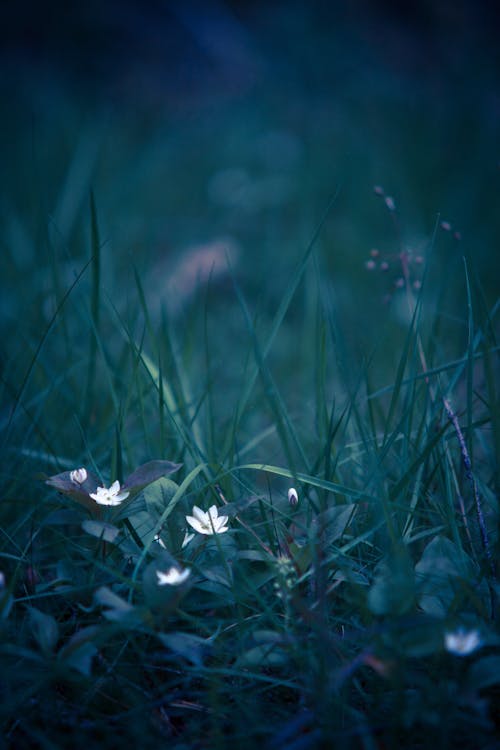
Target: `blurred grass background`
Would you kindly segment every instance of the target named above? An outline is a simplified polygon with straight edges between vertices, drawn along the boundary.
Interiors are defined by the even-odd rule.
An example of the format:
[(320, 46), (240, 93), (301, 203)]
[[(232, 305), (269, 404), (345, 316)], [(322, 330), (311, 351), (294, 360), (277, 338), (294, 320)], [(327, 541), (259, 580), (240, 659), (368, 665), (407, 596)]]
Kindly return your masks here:
[[(13, 282), (41, 271), (48, 252), (73, 263), (88, 257), (88, 193), (93, 187), (106, 243), (110, 273), (124, 272), (133, 263), (148, 269), (157, 261), (168, 275), (175, 255), (191, 244), (205, 243), (220, 235), (232, 237), (242, 249), (241, 272), (269, 295), (264, 273), (272, 257), (274, 291), (309, 238), (330, 196), (340, 187), (339, 199), (322, 235), (325, 265), (350, 299), (370, 284), (361, 268), (368, 248), (381, 245), (395, 251), (388, 218), (372, 195), (373, 184), (382, 184), (400, 208), (405, 242), (412, 246), (427, 241), (440, 215), (463, 234), (461, 248), (442, 241), (436, 251), (438, 268), (454, 275), (466, 253), (485, 274), (489, 293), (498, 285), (498, 265), (492, 251), (499, 239), (498, 196), (498, 53), (494, 30), (498, 18), (494, 4), (410, 2), (403, 7), (389, 2), (318, 3), (126, 2), (61, 7), (57, 4), (20, 3), (3, 8), (2, 32), (3, 237)], [(16, 306), (6, 289), (2, 303), (8, 314)]]
[[(64, 292), (91, 255), (89, 194), (93, 189), (102, 245), (100, 279), (106, 296), (124, 314), (137, 308), (136, 270), (152, 314), (157, 320), (163, 304), (174, 315), (180, 336), (196, 342), (196, 320), (189, 316), (190, 303), (204, 294), (196, 276), (206, 280), (216, 259), (229, 257), (232, 271), (251, 299), (258, 324), (264, 326), (284, 293), (293, 267), (312, 236), (331, 197), (339, 193), (321, 232), (316, 251), (316, 277), (300, 291), (274, 354), (281, 372), (299, 377), (308, 359), (312, 312), (321, 283), (335, 296), (335, 319), (358, 362), (379, 342), (380, 386), (390, 380), (408, 316), (397, 300), (390, 309), (382, 304), (400, 273), (397, 255), (405, 247), (425, 256), (428, 263), (430, 311), (439, 298), (441, 322), (457, 346), (465, 346), (466, 330), (453, 318), (466, 303), (463, 257), (481, 282), (487, 308), (495, 298), (499, 280), (498, 248), (500, 220), (498, 209), (499, 64), (494, 28), (499, 17), (494, 3), (411, 2), (404, 5), (358, 0), (352, 3), (258, 2), (125, 2), (63, 7), (58, 4), (17, 3), (3, 7), (1, 93), (4, 104), (1, 126), (3, 190), (0, 201), (2, 257), (2, 337), (9, 382), (25, 372), (42, 330)], [(221, 272), (219, 282), (211, 284), (211, 349), (221, 377), (229, 382), (241, 372), (241, 314), (228, 275)], [(389, 276), (366, 273), (365, 262), (374, 246), (390, 258)], [(397, 214), (392, 215), (372, 190), (378, 183), (396, 200)], [(68, 304), (77, 306), (88, 294), (90, 272), (86, 272)], [(439, 219), (449, 222), (462, 239), (437, 230)], [(84, 320), (66, 336), (89, 335)], [(193, 246), (200, 252), (183, 266), (181, 260)]]
[[(240, 390), (252, 345), (231, 276), (247, 296), (256, 330), (264, 336), (289, 283), (293, 269), (314, 234), (329, 202), (336, 197), (320, 231), (310, 267), (270, 353), (272, 369), (292, 414), (309, 429), (317, 369), (318, 336), (330, 337), (333, 325), (339, 333), (329, 377), (339, 393), (349, 381), (354, 388), (362, 363), (373, 358), (372, 388), (392, 384), (409, 319), (404, 295), (394, 289), (401, 272), (400, 251), (423, 256), (427, 267), (422, 322), (434, 320), (432, 366), (462, 356), (467, 345), (465, 259), (470, 277), (479, 280), (480, 309), (490, 310), (498, 290), (498, 205), (499, 65), (494, 30), (498, 15), (494, 4), (426, 2), (399, 5), (386, 2), (323, 3), (125, 2), (65, 6), (27, 2), (3, 7), (1, 96), (5, 104), (1, 127), (3, 188), (0, 200), (2, 261), (1, 326), (6, 420), (23, 384), (46, 437), (55, 407), (71, 423), (87, 409), (82, 384), (95, 326), (116, 351), (123, 343), (124, 325), (141, 337), (144, 324), (137, 317), (142, 292), (156, 333), (165, 309), (199, 399), (208, 381), (218, 428), (228, 423)], [(68, 288), (84, 270), (42, 348), (53, 369), (30, 364)], [(390, 264), (387, 274), (366, 271), (372, 247)], [(373, 189), (378, 184), (395, 200), (397, 210), (391, 213)], [(59, 384), (71, 361), (74, 386), (64, 396)], [(318, 309), (328, 299), (330, 322), (317, 325)], [(99, 373), (99, 393), (107, 392), (109, 377)], [(98, 267), (85, 266), (98, 247)], [(249, 434), (263, 425), (249, 416)], [(449, 222), (453, 231), (441, 231), (439, 221)], [(95, 202), (93, 239), (90, 194)]]
[[(2, 563), (12, 599), (4, 598), (5, 718), (10, 734), (42, 743), (55, 694), (75, 737), (88, 719), (80, 744), (115, 725), (136, 743), (142, 728), (127, 719), (163, 705), (180, 714), (178, 748), (210, 731), (210, 747), (225, 747), (222, 726), (246, 747), (268, 735), (272, 715), (287, 723), (274, 731), (274, 749), (312, 729), (306, 747), (313, 747), (319, 717), (345, 747), (370, 746), (370, 725), (400, 748), (398, 731), (415, 730), (415, 747), (442, 732), (451, 747), (460, 733), (460, 710), (469, 732), (494, 733), (498, 662), (473, 679), (443, 655), (441, 626), (430, 620), (427, 664), (407, 633), (418, 641), (422, 629), (421, 568), (453, 567), (453, 556), (471, 566), (455, 586), (444, 581), (446, 627), (464, 619), (492, 639), (496, 581), (484, 555), (456, 433), (448, 427), (439, 395), (449, 395), (460, 419), (483, 498), (492, 548), (498, 549), (498, 425), (495, 363), (499, 273), (498, 155), (500, 110), (496, 4), (457, 2), (221, 2), (93, 2), (80, 6), (27, 2), (1, 7), (2, 189), (0, 195), (1, 291)], [(122, 637), (96, 609), (95, 590), (105, 584), (141, 605), (142, 584), (131, 579), (126, 544), (107, 553), (82, 532), (81, 518), (54, 493), (33, 480), (34, 474), (88, 466), (111, 480), (154, 457), (183, 462), (182, 481), (189, 478), (171, 537), (181, 556), (180, 530), (194, 502), (240, 503), (246, 527), (233, 520), (227, 557), (237, 576), (214, 603), (203, 579), (170, 620)], [(171, 672), (154, 663), (173, 656), (153, 641), (159, 626), (214, 638), (216, 662), (190, 666), (176, 653)], [(270, 627), (296, 652), (283, 679), (258, 660), (249, 680), (235, 660)], [(283, 539), (290, 533), (306, 570), (291, 613), (282, 614), (274, 589)], [(64, 674), (64, 646), (88, 625), (91, 647), (84, 672)], [(324, 541), (316, 512), (345, 513), (344, 504), (357, 503), (349, 524)], [(328, 689), (370, 657), (373, 670), (342, 695)], [(431, 369), (464, 358), (426, 386), (419, 344)], [(298, 527), (285, 492), (300, 471)], [(410, 266), (409, 281), (423, 281), (422, 291), (398, 289), (406, 257)], [(255, 532), (273, 548), (269, 559), (257, 556)], [(457, 505), (462, 487), (471, 533)], [(325, 632), (336, 645), (323, 665)], [(423, 303), (411, 329), (412, 306), (416, 297)], [(217, 546), (199, 568), (211, 572)], [(299, 266), (313, 237), (316, 243), (306, 266)], [(267, 684), (277, 693), (276, 705), (265, 700)], [(329, 566), (316, 563), (324, 542)], [(400, 663), (387, 690), (395, 653)], [(367, 393), (386, 387), (383, 395), (366, 400)], [(21, 709), (30, 703), (24, 728)], [(300, 547), (310, 526), (310, 544)]]

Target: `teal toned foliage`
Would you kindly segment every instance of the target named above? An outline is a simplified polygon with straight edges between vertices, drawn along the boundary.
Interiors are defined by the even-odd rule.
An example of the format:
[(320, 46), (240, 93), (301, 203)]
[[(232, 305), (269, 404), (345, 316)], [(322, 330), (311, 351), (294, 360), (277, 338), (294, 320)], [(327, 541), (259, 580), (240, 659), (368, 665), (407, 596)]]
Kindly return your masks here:
[[(2, 121), (5, 151), (0, 231), (2, 251), (0, 422), (3, 463), (0, 484), (0, 723), (6, 748), (102, 747), (304, 750), (311, 748), (493, 748), (498, 744), (500, 705), (499, 557), (500, 417), (498, 390), (498, 211), (494, 200), (497, 169), (493, 72), (471, 60), (458, 78), (464, 101), (447, 108), (438, 94), (447, 90), (447, 78), (388, 79), (381, 45), (374, 45), (375, 65), (340, 19), (334, 34), (293, 3), (285, 13), (270, 3), (264, 16), (277, 35), (259, 37), (270, 56), (239, 91), (210, 84), (210, 101), (152, 102), (135, 112), (107, 90), (103, 103), (64, 91), (63, 83), (37, 86), (38, 99), (16, 84)], [(457, 51), (456, 37), (442, 23), (436, 49)], [(200, 27), (192, 27), (193, 38), (204, 45)]]

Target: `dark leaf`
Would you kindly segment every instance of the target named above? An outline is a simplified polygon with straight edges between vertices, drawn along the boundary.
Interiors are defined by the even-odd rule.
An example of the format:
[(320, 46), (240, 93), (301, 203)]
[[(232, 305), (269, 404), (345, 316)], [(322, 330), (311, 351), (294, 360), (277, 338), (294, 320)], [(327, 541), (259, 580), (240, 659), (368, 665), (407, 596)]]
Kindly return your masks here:
[(494, 685), (500, 685), (500, 655), (491, 655), (482, 658), (475, 662), (471, 667), (467, 676), (467, 682), (471, 689), (478, 690), (488, 688)]
[(52, 653), (59, 637), (59, 631), (57, 623), (53, 617), (33, 607), (29, 607), (29, 613), (33, 635), (44, 654), (48, 654)]
[(119, 533), (119, 529), (113, 525), (102, 521), (86, 519), (81, 524), (83, 530), (87, 533), (106, 542), (114, 542)]
[(99, 628), (95, 626), (88, 626), (75, 633), (59, 652), (58, 657), (66, 665), (78, 671), (85, 676), (90, 676), (93, 658), (97, 653), (98, 649), (95, 643), (96, 638), (99, 632)]
[(177, 471), (182, 465), (163, 460), (153, 460), (139, 467), (131, 474), (126, 478), (123, 484), (122, 489), (136, 492), (155, 481), (161, 477), (171, 474)]
[(159, 633), (158, 636), (161, 641), (167, 648), (191, 662), (194, 666), (201, 667), (203, 664), (203, 657), (209, 646), (209, 642), (207, 640), (192, 634), (181, 632), (174, 632), (172, 633)]
[(156, 521), (160, 518), (178, 489), (178, 485), (170, 479), (162, 477), (145, 488), (143, 493), (146, 506), (148, 512)]
[(80, 504), (92, 511), (96, 512), (96, 503), (89, 495), (96, 492), (97, 487), (102, 484), (97, 476), (91, 472), (87, 471), (87, 477), (84, 483), (79, 483), (71, 479), (71, 472), (67, 471), (56, 475), (52, 476), (45, 480), (46, 484), (54, 488), (58, 491), (70, 497)]
[(377, 565), (375, 578), (368, 594), (368, 604), (372, 612), (377, 615), (400, 615), (408, 611), (413, 607), (415, 599), (414, 572), (407, 557), (401, 553), (389, 557)]
[(103, 586), (96, 591), (94, 595), (95, 601), (104, 607), (102, 614), (107, 620), (118, 623), (128, 629), (133, 629), (143, 624), (145, 612), (139, 608), (134, 606), (108, 588)]
[[(439, 617), (444, 617), (448, 613), (452, 603), (470, 595), (470, 586), (469, 581), (474, 581), (478, 576), (476, 568), (470, 557), (460, 548), (451, 541), (443, 536), (436, 536), (426, 547), (420, 560), (415, 567), (415, 571), (418, 590), (420, 607), (428, 614)], [(476, 593), (488, 597), (488, 590), (480, 583), (476, 588)]]

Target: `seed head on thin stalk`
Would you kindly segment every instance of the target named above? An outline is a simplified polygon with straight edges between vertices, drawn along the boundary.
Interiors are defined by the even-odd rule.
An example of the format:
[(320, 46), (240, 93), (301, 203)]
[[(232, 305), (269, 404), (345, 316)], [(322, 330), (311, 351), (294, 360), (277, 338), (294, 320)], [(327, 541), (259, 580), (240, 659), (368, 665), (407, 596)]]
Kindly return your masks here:
[[(439, 398), (442, 402), (448, 417), (454, 428), (458, 438), (462, 459), (465, 469), (466, 476), (470, 484), (475, 504), (481, 538), (482, 546), (494, 580), (496, 580), (496, 572), (482, 507), (481, 498), (472, 470), (472, 466), (465, 441), (459, 425), (458, 419), (448, 400), (437, 395), (435, 386), (431, 385), (430, 378), (426, 376), (425, 381), (429, 389), (431, 403), (435, 404)], [(411, 274), (413, 267), (425, 264), (422, 255), (414, 255), (402, 246), (400, 233), (400, 248), (399, 259), (402, 275), (397, 278), (395, 282), (396, 288), (405, 289), (410, 313), (413, 312), (415, 301), (414, 292), (419, 290), (421, 286), (420, 278), (414, 279), (411, 283)], [(472, 547), (472, 541), (465, 513), (465, 506), (459, 492), (457, 479), (448, 446), (445, 444), (445, 451), (446, 459), (451, 468), (459, 498), (462, 516), (464, 520), (467, 535)], [(400, 232), (393, 200), (385, 194), (383, 187), (375, 186), (374, 193), (383, 199), (393, 218), (396, 229)], [(417, 341), (418, 353), (423, 373), (428, 373), (428, 367), (420, 334), (417, 330)], [(440, 221), (440, 228), (445, 232), (450, 232), (456, 242), (461, 241), (461, 233), (455, 230), (449, 221)]]
[(455, 430), (459, 444), (463, 463), (465, 468), (465, 474), (470, 484), (475, 503), (481, 537), (482, 545), (492, 573), (495, 578), (495, 568), (490, 544), (482, 507), (480, 494), (472, 471), (472, 466), (465, 440), (456, 415), (452, 408), (448, 399), (443, 399), (443, 404), (448, 417)]
[(459, 242), (462, 238), (460, 231), (454, 229), (452, 225), (449, 221), (442, 220), (439, 225), (443, 231), (452, 233), (453, 239)]
[(405, 248), (398, 253), (394, 254), (381, 253), (378, 249), (372, 248), (369, 253), (369, 257), (365, 260), (364, 264), (365, 270), (374, 273), (380, 273), (387, 276), (389, 271), (392, 271), (391, 291), (384, 298), (384, 302), (390, 302), (394, 293), (401, 291), (410, 286), (415, 293), (419, 291), (422, 285), (422, 274), (424, 262), (424, 258), (422, 254), (416, 254), (411, 248)]

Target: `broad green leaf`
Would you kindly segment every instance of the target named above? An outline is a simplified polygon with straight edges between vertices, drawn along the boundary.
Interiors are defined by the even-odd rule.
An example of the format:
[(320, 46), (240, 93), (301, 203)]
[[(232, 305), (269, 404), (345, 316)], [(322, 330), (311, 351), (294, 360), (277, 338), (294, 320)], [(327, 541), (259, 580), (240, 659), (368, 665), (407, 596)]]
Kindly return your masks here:
[(119, 533), (119, 529), (113, 525), (102, 521), (86, 519), (81, 524), (83, 530), (87, 533), (97, 538), (110, 543), (114, 542)]
[(495, 685), (500, 685), (500, 655), (491, 655), (479, 659), (472, 664), (467, 675), (467, 683), (470, 688), (477, 691), (483, 689), (491, 687)]
[(309, 529), (309, 534), (310, 538), (321, 538), (326, 544), (331, 544), (341, 538), (352, 518), (356, 508), (355, 504), (348, 504), (346, 505), (340, 505), (332, 507), (321, 513), (312, 520)]
[(87, 470), (87, 479), (81, 484), (74, 481), (70, 478), (71, 473), (69, 470), (45, 479), (45, 483), (54, 488), (59, 492), (68, 496), (94, 513), (100, 510), (93, 499), (89, 495), (96, 492), (97, 487), (102, 484), (98, 477), (90, 471)]
[[(169, 502), (167, 506), (156, 523), (154, 531), (154, 535), (159, 532), (169, 516), (174, 510), (177, 504), (181, 499), (190, 485), (198, 475), (202, 471), (206, 468), (206, 464), (199, 464), (186, 476)], [(132, 581), (136, 580), (140, 568), (147, 554), (149, 549), (146, 545), (138, 558), (132, 577)]]
[(6, 619), (11, 611), (14, 599), (10, 592), (8, 588), (0, 588), (0, 619)]
[(204, 656), (210, 646), (210, 641), (192, 634), (181, 632), (173, 632), (171, 633), (159, 633), (158, 637), (163, 644), (165, 646), (176, 654), (183, 657), (197, 667), (203, 666), (203, 662)]
[(34, 607), (30, 607), (29, 610), (30, 621), (33, 635), (38, 644), (45, 655), (52, 653), (59, 638), (59, 629), (56, 621), (52, 616), (45, 613)]
[(154, 482), (160, 478), (175, 472), (183, 465), (164, 460), (153, 460), (139, 467), (124, 480), (122, 489), (136, 492), (144, 487)]
[(459, 602), (467, 596), (472, 582), (477, 580), (477, 571), (475, 565), (465, 552), (448, 539), (437, 535), (426, 547), (420, 560), (415, 567), (416, 581), (420, 607), (428, 614), (442, 618), (448, 614), (453, 602)]
[(269, 631), (257, 631), (254, 635), (254, 639), (260, 643), (249, 649), (239, 656), (236, 663), (240, 667), (251, 667), (255, 668), (270, 667), (280, 667), (286, 665), (289, 660), (289, 656), (280, 642), (279, 634), (273, 633), (271, 638)]
[(256, 630), (252, 633), (252, 637), (255, 643), (269, 644), (270, 643), (280, 643), (283, 641), (283, 637), (281, 633), (277, 631), (268, 629), (262, 629), (260, 630)]
[(86, 676), (90, 676), (92, 667), (92, 661), (98, 650), (95, 641), (100, 631), (97, 626), (88, 626), (76, 632), (58, 653), (58, 659), (71, 668), (76, 670)]
[(133, 605), (132, 605), (106, 586), (102, 586), (94, 593), (94, 598), (97, 603), (115, 610), (125, 612), (129, 611), (133, 609)]
[(172, 498), (178, 490), (178, 485), (173, 481), (165, 477), (161, 477), (156, 481), (152, 483), (143, 490), (143, 495), (147, 510), (156, 523), (167, 507)]
[(94, 597), (95, 601), (104, 607), (102, 614), (108, 620), (119, 623), (127, 628), (133, 628), (143, 623), (144, 619), (144, 612), (120, 597), (107, 587), (101, 587), (95, 592)]
[(145, 545), (150, 546), (153, 541), (155, 533), (155, 519), (145, 510), (131, 515), (128, 519), (138, 537), (144, 546)]
[(415, 596), (414, 575), (407, 557), (403, 554), (396, 555), (380, 563), (377, 567), (374, 581), (368, 594), (368, 603), (371, 611), (377, 615), (401, 615), (409, 611), (414, 606)]

